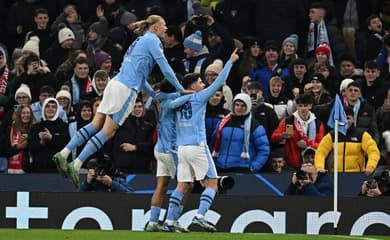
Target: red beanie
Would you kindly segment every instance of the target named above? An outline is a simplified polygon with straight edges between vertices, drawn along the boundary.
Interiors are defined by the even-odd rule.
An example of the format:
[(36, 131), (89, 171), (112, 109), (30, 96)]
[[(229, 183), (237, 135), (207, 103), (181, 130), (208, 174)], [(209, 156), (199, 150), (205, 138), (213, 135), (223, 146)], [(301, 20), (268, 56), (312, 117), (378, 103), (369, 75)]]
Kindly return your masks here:
[(330, 50), (331, 52), (330, 46), (326, 43), (321, 43), (315, 50), (316, 55), (319, 51), (320, 52), (324, 53), (327, 57), (329, 60), (330, 54)]

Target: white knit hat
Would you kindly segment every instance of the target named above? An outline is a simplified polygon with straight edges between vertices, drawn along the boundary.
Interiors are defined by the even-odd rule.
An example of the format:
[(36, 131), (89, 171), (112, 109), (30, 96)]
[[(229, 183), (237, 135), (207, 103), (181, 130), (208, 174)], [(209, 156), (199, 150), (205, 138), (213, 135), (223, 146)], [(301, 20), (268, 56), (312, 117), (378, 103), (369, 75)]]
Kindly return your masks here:
[(61, 97), (64, 97), (70, 100), (68, 101), (71, 101), (71, 95), (69, 91), (65, 90), (60, 90), (58, 93), (57, 91), (56, 98), (57, 99)]
[(58, 40), (59, 44), (61, 44), (65, 41), (69, 39), (73, 39), (74, 41), (75, 37), (75, 36), (73, 32), (70, 28), (66, 27), (65, 27), (61, 29), (60, 29), (58, 33)]
[(33, 36), (25, 43), (22, 49), (22, 53), (26, 51), (32, 52), (33, 53), (38, 56), (40, 56), (39, 45), (39, 41), (40, 41), (38, 37), (37, 36)]
[(342, 90), (346, 89), (350, 83), (354, 82), (354, 80), (349, 78), (347, 78), (343, 80), (340, 85), (340, 92), (341, 94)]
[(214, 72), (218, 74), (222, 71), (223, 67), (223, 63), (220, 59), (216, 59), (212, 64), (208, 65), (205, 71), (205, 73), (210, 72)]
[(16, 90), (15, 95), (15, 101), (19, 93), (24, 93), (28, 96), (30, 100), (32, 99), (31, 94), (31, 93), (30, 89), (28, 85), (22, 83), (18, 89)]
[(238, 100), (242, 101), (246, 106), (246, 110), (245, 115), (251, 112), (252, 104), (251, 99), (249, 95), (245, 93), (240, 93), (236, 95), (233, 100), (233, 103)]

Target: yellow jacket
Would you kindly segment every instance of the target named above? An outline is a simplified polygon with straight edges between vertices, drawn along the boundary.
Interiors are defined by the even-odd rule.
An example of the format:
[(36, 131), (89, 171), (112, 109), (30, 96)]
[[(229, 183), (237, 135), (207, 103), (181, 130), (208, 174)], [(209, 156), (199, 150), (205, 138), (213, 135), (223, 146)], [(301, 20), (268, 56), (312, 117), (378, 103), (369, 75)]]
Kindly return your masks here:
[[(338, 172), (361, 172), (365, 169), (375, 169), (380, 158), (380, 153), (376, 143), (369, 133), (359, 128), (350, 127), (347, 132), (346, 136), (339, 134), (338, 137)], [(320, 143), (315, 154), (314, 164), (317, 170), (325, 170), (325, 162), (329, 154), (330, 164), (329, 169), (333, 171), (334, 162), (333, 151), (334, 144), (333, 141), (333, 132), (326, 134)], [(367, 164), (364, 163), (367, 156)]]

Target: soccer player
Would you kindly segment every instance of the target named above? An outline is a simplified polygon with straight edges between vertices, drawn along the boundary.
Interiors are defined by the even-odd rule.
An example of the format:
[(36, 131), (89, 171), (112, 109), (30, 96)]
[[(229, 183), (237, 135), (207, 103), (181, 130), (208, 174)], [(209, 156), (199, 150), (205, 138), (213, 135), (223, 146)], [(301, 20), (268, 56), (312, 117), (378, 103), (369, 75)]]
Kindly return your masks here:
[[(156, 98), (160, 101), (161, 110), (159, 114), (158, 123), (158, 138), (154, 153), (155, 157), (157, 160), (157, 171), (156, 175), (157, 179), (157, 183), (156, 188), (151, 200), (150, 218), (145, 227), (145, 231), (154, 232), (163, 231), (162, 227), (158, 222), (164, 197), (167, 190), (170, 180), (176, 176), (177, 154), (175, 123), (175, 113), (174, 109), (169, 109), (168, 106), (170, 102), (180, 96), (180, 95), (168, 81), (163, 80), (160, 85), (160, 92), (156, 94)], [(177, 232), (189, 232), (186, 228), (181, 227), (176, 220), (175, 225)], [(180, 206), (178, 209), (177, 216), (180, 216), (183, 209), (184, 202), (188, 199), (184, 197)]]
[(176, 110), (176, 124), (178, 153), (177, 186), (175, 190), (171, 195), (169, 202), (169, 206), (166, 220), (163, 226), (164, 231), (178, 232), (174, 224), (178, 216), (176, 214), (184, 196), (190, 191), (191, 185), (194, 180), (200, 180), (205, 189), (201, 194), (199, 207), (196, 216), (193, 218), (192, 223), (199, 226), (208, 231), (212, 232), (216, 231), (216, 227), (205, 219), (205, 215), (212, 203), (218, 189), (217, 180), (218, 176), (211, 154), (207, 145), (205, 126), (205, 112), (208, 99), (222, 86), (226, 79), (234, 62), (238, 60), (237, 48), (231, 55), (229, 60), (215, 81), (208, 87), (204, 89), (205, 85), (202, 81), (199, 74), (193, 73), (185, 75), (182, 84), (185, 89), (195, 91), (195, 93), (179, 97), (171, 102), (169, 107)]
[[(146, 80), (157, 62), (165, 77), (171, 82), (178, 91), (184, 91), (163, 54), (162, 44), (159, 37), (163, 37), (167, 28), (165, 21), (161, 16), (155, 15), (150, 15), (147, 19), (135, 23), (136, 27), (134, 31), (140, 35), (128, 49), (125, 55), (119, 72), (107, 85), (101, 104), (100, 104), (92, 122), (79, 130), (75, 136), (70, 141), (61, 151), (54, 155), (53, 160), (56, 162), (58, 170), (63, 176), (68, 176), (77, 188), (79, 185), (79, 170), (83, 162), (91, 155), (101, 148), (108, 139), (112, 138), (115, 132), (124, 122), (133, 109), (136, 98), (139, 92), (144, 89), (151, 95), (154, 96), (154, 92)], [(89, 140), (79, 156), (73, 161), (68, 164), (67, 159), (73, 149), (85, 143), (89, 138)]]

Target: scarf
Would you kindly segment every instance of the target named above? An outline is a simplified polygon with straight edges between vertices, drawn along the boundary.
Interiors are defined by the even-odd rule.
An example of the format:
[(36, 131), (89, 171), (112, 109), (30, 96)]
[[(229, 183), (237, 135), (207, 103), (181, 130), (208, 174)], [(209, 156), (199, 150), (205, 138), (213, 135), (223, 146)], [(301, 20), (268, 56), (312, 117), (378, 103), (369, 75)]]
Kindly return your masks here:
[[(72, 87), (72, 104), (74, 105), (80, 102), (81, 91), (80, 86), (77, 81), (75, 75), (73, 75), (71, 79)], [(87, 93), (91, 92), (92, 90), (92, 82), (89, 76), (88, 77), (86, 81), (84, 92)]]
[[(8, 83), (9, 70), (7, 66), (8, 65), (5, 65), (3, 74), (1, 75), (0, 80), (0, 96), (5, 96)], [(4, 115), (5, 109), (3, 106), (0, 106), (0, 118)]]
[[(241, 158), (244, 158), (249, 159), (249, 147), (250, 135), (251, 119), (252, 117), (250, 113), (245, 119), (244, 128), (244, 141), (243, 148), (241, 154)], [(222, 130), (231, 119), (232, 118), (232, 114), (231, 113), (229, 114), (223, 118), (219, 124), (216, 135), (213, 152), (212, 155), (214, 157), (218, 157), (219, 153), (220, 146), (221, 140)]]
[(310, 140), (314, 141), (316, 136), (316, 130), (317, 132), (315, 120), (316, 118), (314, 114), (310, 112), (310, 116), (308, 120), (304, 121), (299, 115), (297, 111), (293, 114), (294, 116), (294, 125), (295, 127), (298, 131), (302, 138), (305, 138), (302, 136), (307, 136)]
[[(315, 50), (316, 48), (319, 44), (324, 43), (328, 43), (330, 46), (330, 42), (329, 40), (326, 26), (324, 20), (322, 20), (318, 25), (312, 22), (310, 23), (309, 28), (307, 44), (308, 44), (308, 52), (316, 51)], [(329, 62), (330, 66), (334, 66), (332, 51), (330, 51)]]
[(354, 113), (354, 126), (356, 127), (357, 125), (358, 113), (360, 109), (361, 101), (359, 98), (353, 107)]

